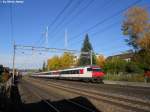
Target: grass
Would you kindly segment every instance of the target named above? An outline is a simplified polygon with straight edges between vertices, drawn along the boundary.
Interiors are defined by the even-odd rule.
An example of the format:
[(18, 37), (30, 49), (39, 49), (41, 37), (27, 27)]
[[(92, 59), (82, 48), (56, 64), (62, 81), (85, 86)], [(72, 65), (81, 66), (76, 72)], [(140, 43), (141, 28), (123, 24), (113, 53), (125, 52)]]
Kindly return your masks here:
[(144, 78), (145, 79), (143, 74), (106, 74), (104, 78), (105, 80), (109, 80), (120, 81), (124, 81), (137, 82), (144, 82)]

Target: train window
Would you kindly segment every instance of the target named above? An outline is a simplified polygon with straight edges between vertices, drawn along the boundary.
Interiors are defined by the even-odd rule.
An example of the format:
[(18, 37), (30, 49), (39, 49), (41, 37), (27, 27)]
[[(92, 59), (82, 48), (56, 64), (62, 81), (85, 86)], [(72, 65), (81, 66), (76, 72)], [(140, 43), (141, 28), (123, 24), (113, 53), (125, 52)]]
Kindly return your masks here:
[(75, 74), (75, 70), (73, 70), (72, 69), (71, 74)]
[(87, 71), (92, 71), (92, 68), (87, 68)]
[(50, 71), (49, 73), (46, 73), (46, 75), (51, 75)]
[(79, 70), (71, 70), (69, 71), (62, 71), (61, 74), (79, 74)]
[(79, 74), (79, 70), (76, 70), (76, 74)]
[(94, 69), (91, 71), (99, 72), (103, 70), (100, 69)]
[(92, 68), (94, 69), (90, 68), (87, 68), (87, 71), (91, 71), (98, 72), (103, 71), (101, 69), (97, 68)]
[(67, 71), (62, 71), (61, 74), (67, 74)]

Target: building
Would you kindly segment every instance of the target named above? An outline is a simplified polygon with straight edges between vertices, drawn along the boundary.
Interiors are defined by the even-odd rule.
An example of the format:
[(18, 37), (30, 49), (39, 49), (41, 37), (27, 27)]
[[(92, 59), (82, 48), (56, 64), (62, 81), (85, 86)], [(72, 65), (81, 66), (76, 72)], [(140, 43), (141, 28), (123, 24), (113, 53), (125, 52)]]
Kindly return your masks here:
[(130, 61), (132, 58), (134, 54), (132, 53), (123, 53), (125, 54), (120, 54), (112, 56), (107, 57), (107, 59), (118, 58), (122, 59), (126, 61)]

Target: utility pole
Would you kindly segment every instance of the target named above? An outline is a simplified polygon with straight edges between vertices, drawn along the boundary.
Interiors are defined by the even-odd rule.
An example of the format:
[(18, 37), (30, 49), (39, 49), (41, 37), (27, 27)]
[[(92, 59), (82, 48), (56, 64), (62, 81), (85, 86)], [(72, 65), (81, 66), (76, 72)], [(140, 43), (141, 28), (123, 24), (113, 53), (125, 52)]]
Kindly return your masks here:
[(15, 60), (16, 50), (16, 46), (14, 41), (13, 50), (14, 50), (13, 53), (13, 85), (14, 83), (15, 71)]
[(92, 61), (93, 54), (93, 51), (91, 49), (90, 54), (90, 63), (92, 66), (93, 62), (92, 63), (93, 59)]
[(65, 47), (67, 50), (68, 44), (68, 37), (66, 36), (68, 36), (67, 32), (68, 34), (67, 29), (65, 29)]

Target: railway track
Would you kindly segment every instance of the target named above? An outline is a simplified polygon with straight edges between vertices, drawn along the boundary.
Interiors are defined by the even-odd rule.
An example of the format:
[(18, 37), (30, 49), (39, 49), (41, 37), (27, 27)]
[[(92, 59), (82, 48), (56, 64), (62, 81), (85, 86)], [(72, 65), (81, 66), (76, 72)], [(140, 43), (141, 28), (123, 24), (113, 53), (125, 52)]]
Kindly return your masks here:
[[(77, 112), (99, 112), (97, 111), (96, 111), (79, 103), (66, 99), (63, 99), (63, 102), (62, 102), (63, 105), (57, 105), (50, 102), (50, 101), (44, 99), (47, 99), (45, 96), (41, 95), (37, 92), (36, 93), (35, 85), (33, 89), (33, 86), (32, 89), (29, 89), (29, 87), (28, 87), (24, 85), (23, 84), (24, 88), (26, 88), (27, 89), (34, 95), (39, 99), (43, 101), (45, 104), (49, 106), (49, 108), (48, 112), (64, 112), (68, 111)], [(63, 107), (63, 106), (64, 105), (65, 105), (68, 107)], [(70, 110), (68, 108), (69, 106)], [(37, 89), (39, 89), (38, 87)], [(75, 110), (72, 110), (73, 109)]]
[(95, 92), (87, 90), (77, 88), (73, 87), (66, 86), (60, 85), (56, 83), (52, 82), (45, 82), (38, 79), (31, 79), (34, 80), (34, 81), (39, 83), (39, 82), (51, 87), (57, 88), (57, 89), (65, 91), (76, 94), (87, 97), (87, 98), (91, 98), (95, 100), (101, 101), (115, 105), (126, 109), (132, 110), (138, 112), (150, 112), (150, 103), (148, 102), (146, 102), (134, 99), (131, 99), (123, 97), (110, 95), (98, 92)]

